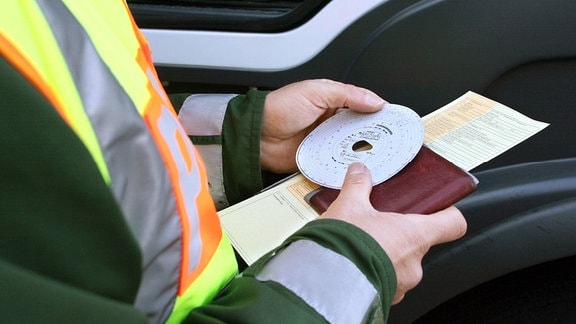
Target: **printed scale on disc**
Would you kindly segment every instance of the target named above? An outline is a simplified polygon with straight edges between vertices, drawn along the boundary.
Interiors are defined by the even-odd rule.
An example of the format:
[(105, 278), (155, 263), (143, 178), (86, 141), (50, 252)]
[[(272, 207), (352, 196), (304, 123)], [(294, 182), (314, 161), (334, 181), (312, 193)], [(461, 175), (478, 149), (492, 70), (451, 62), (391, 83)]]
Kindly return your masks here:
[(317, 127), (303, 140), (298, 149), (296, 156), (297, 165), (301, 173), (310, 180), (325, 187), (336, 189), (340, 189), (349, 165), (354, 162), (363, 162), (371, 172), (374, 186), (390, 178), (398, 172), (412, 160), (421, 148), (424, 137), (424, 127), (420, 117), (417, 113), (406, 107), (394, 104), (387, 104), (379, 112), (367, 114), (346, 110), (331, 117)]

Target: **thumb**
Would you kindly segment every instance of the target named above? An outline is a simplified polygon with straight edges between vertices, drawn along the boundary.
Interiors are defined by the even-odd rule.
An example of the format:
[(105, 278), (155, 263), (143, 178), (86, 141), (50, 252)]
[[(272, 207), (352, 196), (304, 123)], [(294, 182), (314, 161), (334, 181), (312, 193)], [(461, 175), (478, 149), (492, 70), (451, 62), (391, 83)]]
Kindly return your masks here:
[(356, 216), (361, 215), (367, 215), (374, 210), (369, 199), (372, 188), (372, 181), (370, 172), (366, 166), (358, 161), (349, 166), (341, 189), (337, 197), (328, 208), (320, 217), (325, 218), (330, 218), (343, 220), (358, 225)]
[(348, 168), (338, 199), (345, 202), (355, 201), (356, 203), (369, 202), (369, 196), (372, 189), (372, 178), (369, 170), (363, 163), (357, 162), (353, 162)]

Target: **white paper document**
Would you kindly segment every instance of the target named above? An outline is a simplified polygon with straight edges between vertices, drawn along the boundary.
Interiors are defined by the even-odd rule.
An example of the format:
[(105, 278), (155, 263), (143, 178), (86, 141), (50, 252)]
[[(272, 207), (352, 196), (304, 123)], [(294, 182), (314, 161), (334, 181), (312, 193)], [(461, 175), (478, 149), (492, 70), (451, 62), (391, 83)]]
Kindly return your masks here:
[(230, 239), (232, 244), (247, 264), (251, 264), (274, 247), (278, 246), (287, 238), (308, 222), (319, 216), (310, 205), (304, 200), (304, 196), (319, 186), (298, 173), (285, 181), (267, 190), (240, 203), (229, 207), (219, 212), (224, 229)]

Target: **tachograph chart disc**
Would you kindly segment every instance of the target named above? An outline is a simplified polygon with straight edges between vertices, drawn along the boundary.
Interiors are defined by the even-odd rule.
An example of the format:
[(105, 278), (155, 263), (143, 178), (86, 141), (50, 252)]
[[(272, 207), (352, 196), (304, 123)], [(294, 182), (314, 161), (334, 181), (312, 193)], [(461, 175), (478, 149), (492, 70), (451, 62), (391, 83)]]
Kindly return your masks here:
[(316, 183), (326, 187), (340, 189), (342, 185), (348, 166), (354, 162), (363, 162), (371, 172), (374, 186), (388, 179), (398, 172), (413, 159), (420, 149), (424, 136), (424, 127), (420, 117), (416, 112), (404, 106), (393, 104), (386, 104), (383, 109), (375, 113), (359, 113), (349, 110), (334, 115), (321, 124), (315, 129), (303, 140), (298, 149), (296, 159), (299, 170), (306, 177)]

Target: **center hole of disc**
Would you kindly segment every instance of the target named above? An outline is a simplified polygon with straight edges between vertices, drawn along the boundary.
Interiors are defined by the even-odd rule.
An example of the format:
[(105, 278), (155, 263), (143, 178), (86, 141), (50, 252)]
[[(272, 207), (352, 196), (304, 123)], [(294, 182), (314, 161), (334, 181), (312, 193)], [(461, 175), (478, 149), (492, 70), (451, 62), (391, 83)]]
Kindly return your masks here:
[(352, 149), (355, 152), (362, 152), (371, 150), (373, 147), (371, 144), (364, 140), (362, 140), (353, 144)]

